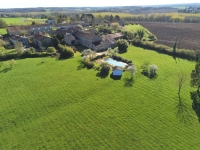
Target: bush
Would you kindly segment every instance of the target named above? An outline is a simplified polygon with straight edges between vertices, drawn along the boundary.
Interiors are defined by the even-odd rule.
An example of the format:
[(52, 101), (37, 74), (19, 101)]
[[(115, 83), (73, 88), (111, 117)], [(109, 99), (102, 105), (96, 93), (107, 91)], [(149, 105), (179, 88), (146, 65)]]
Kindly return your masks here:
[[(169, 55), (174, 56), (173, 49), (167, 46), (159, 44), (157, 44), (149, 42), (143, 42), (137, 39), (134, 39), (132, 42), (132, 43), (134, 46), (138, 46), (146, 49), (154, 50), (160, 53), (168, 54)], [(176, 57), (183, 58), (190, 60), (196, 60), (196, 54), (194, 50), (188, 50), (182, 49), (178, 49), (176, 53)]]
[(103, 74), (107, 74), (105, 75), (109, 74), (110, 68), (109, 64), (104, 62), (102, 63), (101, 63), (100, 67), (101, 65), (101, 73)]
[(128, 44), (127, 40), (123, 39), (119, 39), (118, 41), (117, 39), (117, 44), (119, 51), (127, 51), (128, 45)]
[(58, 47), (61, 52), (60, 55), (60, 59), (70, 58), (74, 56), (74, 52), (72, 48), (70, 47), (59, 44), (58, 43)]
[(88, 69), (90, 69), (94, 67), (94, 62), (88, 62), (90, 63), (86, 63), (88, 64), (86, 65)]
[(48, 53), (56, 53), (56, 49), (53, 47), (48, 47), (47, 50)]

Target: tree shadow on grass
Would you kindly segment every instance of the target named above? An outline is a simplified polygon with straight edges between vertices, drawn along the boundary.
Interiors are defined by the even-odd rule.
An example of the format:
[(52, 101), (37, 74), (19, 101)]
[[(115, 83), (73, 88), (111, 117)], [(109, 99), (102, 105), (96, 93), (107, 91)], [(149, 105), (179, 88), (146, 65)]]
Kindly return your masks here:
[(86, 68), (84, 64), (81, 60), (78, 60), (79, 65), (77, 66), (77, 70), (80, 70)]
[(178, 120), (182, 123), (186, 124), (190, 122), (191, 114), (190, 116), (188, 109), (189, 111), (189, 108), (187, 104), (181, 100), (180, 100), (176, 106), (174, 110), (175, 110), (175, 114)]
[(131, 76), (131, 78), (124, 78), (124, 86), (127, 87), (132, 87), (134, 83), (134, 80)]
[(117, 53), (122, 54), (127, 53), (127, 50), (121, 50)]
[(158, 75), (156, 73), (155, 75), (151, 75), (147, 76), (149, 77), (149, 79), (153, 80), (157, 79)]
[(107, 77), (109, 73), (104, 73), (100, 71), (100, 72), (97, 73), (96, 76), (101, 78), (102, 79), (106, 78)]
[(6, 68), (0, 71), (0, 73), (7, 73), (7, 72), (12, 70), (12, 67), (8, 67), (10, 68)]

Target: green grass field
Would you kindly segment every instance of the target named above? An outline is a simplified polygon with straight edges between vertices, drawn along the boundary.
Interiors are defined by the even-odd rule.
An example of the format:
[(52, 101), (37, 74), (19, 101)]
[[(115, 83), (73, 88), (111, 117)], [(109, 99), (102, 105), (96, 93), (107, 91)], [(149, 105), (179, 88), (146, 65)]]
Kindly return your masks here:
[[(13, 149), (89, 149), (158, 149), (165, 149), (198, 150), (200, 146), (199, 142), (200, 138), (200, 128), (197, 117), (191, 107), (190, 92), (192, 90), (189, 85), (190, 73), (196, 63), (181, 59), (176, 63), (172, 57), (147, 50), (130, 46), (127, 53), (121, 54), (124, 58), (131, 59), (138, 69), (132, 87), (126, 87), (127, 80), (130, 76), (128, 72), (124, 72), (121, 80), (114, 80), (109, 77), (101, 78), (96, 75), (98, 71), (83, 68), (77, 70), (81, 58), (80, 53), (76, 53), (75, 57), (71, 59), (59, 61), (54, 58), (45, 58), (43, 64), (41, 58), (17, 60), (17, 64), (11, 70), (7, 69), (9, 63), (5, 61), (3, 65), (0, 69), (0, 92), (1, 96), (0, 101), (0, 114), (1, 119), (0, 126), (0, 149), (4, 150)], [(191, 116), (186, 124), (179, 121), (180, 118), (176, 117), (177, 89), (175, 82), (179, 71), (184, 71), (187, 75), (187, 81), (182, 92), (182, 96), (188, 105), (187, 109)], [(159, 67), (157, 78), (152, 80), (142, 75), (140, 67), (145, 61), (155, 64)]]
[(7, 34), (6, 28), (1, 28), (0, 31), (1, 36), (2, 35)]
[[(0, 19), (4, 20), (7, 24), (7, 25), (11, 26), (12, 25), (31, 25), (33, 21), (34, 21), (39, 24), (44, 24), (46, 20), (47, 19), (41, 19), (27, 18), (0, 18)], [(0, 34), (2, 35), (7, 34), (6, 28), (1, 28), (0, 30)]]
[(137, 33), (137, 31), (142, 29), (143, 30), (145, 31), (144, 36), (143, 40), (144, 39), (149, 40), (149, 35), (153, 34), (149, 31), (149, 30), (138, 24), (136, 25), (135, 23), (134, 25), (130, 24), (129, 25), (125, 25), (126, 30), (129, 31), (134, 32), (132, 33)]
[(37, 23), (45, 23), (45, 20), (47, 19), (40, 19), (26, 18), (0, 18), (1, 19), (5, 21), (8, 25), (29, 25), (34, 21)]

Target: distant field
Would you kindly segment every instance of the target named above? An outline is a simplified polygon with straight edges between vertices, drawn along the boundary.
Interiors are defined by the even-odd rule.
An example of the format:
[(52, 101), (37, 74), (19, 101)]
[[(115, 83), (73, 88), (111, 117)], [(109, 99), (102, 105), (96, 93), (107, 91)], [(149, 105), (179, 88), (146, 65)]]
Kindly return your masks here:
[[(17, 64), (10, 70), (6, 69), (9, 63), (5, 61), (0, 71), (0, 92), (1, 96), (0, 101), (0, 116), (1, 120), (0, 125), (0, 149), (4, 150), (11, 149), (56, 149), (126, 149), (165, 149), (198, 150), (200, 146), (200, 128), (198, 120), (192, 109), (190, 97), (190, 91), (192, 90), (189, 85), (190, 73), (196, 63), (181, 59), (177, 63), (169, 56), (156, 53), (156, 52), (130, 46), (127, 53), (122, 54), (123, 58), (131, 59), (138, 69), (138, 72), (133, 83), (129, 82), (130, 76), (128, 72), (124, 72), (121, 80), (114, 80), (109, 77), (101, 78), (97, 76), (98, 71), (85, 69), (80, 67), (80, 62), (81, 58), (80, 53), (76, 53), (75, 57), (71, 59), (59, 61), (54, 58), (41, 58), (17, 60)], [(177, 73), (181, 70), (187, 74), (187, 80), (182, 92), (182, 96), (187, 104), (187, 109), (190, 114), (190, 120), (187, 125), (179, 121), (180, 117), (176, 117), (177, 91), (176, 81)], [(157, 78), (152, 80), (142, 75), (140, 67), (145, 61), (158, 65), (159, 69)], [(44, 60), (44, 64), (40, 62)]]
[(1, 19), (5, 21), (8, 25), (29, 25), (34, 21), (37, 23), (41, 23), (39, 24), (45, 23), (45, 20), (47, 19), (40, 19), (26, 18), (0, 18)]
[(108, 16), (113, 15), (114, 18), (115, 15), (119, 15), (121, 17), (130, 17), (134, 15), (132, 14), (126, 13), (122, 13), (108, 12), (103, 12), (99, 13), (91, 13), (96, 17), (98, 17), (100, 14), (102, 17), (107, 15)]
[(178, 44), (179, 42), (178, 47), (184, 49), (189, 49), (200, 50), (200, 41), (199, 43), (200, 35), (200, 25), (196, 23), (170, 23), (148, 22), (140, 22), (140, 24), (149, 30), (158, 37), (156, 43), (163, 44), (172, 47), (178, 36)]

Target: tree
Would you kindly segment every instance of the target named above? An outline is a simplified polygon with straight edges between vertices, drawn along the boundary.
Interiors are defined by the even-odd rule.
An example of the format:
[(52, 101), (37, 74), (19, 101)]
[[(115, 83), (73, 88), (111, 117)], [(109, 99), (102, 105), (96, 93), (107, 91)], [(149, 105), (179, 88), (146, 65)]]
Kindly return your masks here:
[(179, 121), (184, 122), (188, 121), (189, 117), (190, 119), (190, 116), (187, 110), (187, 105), (183, 100), (181, 96), (181, 91), (184, 86), (184, 85), (186, 82), (186, 74), (182, 73), (184, 72), (179, 72), (181, 73), (178, 73), (177, 84), (176, 82), (178, 89), (178, 93), (177, 91), (178, 97), (178, 104), (176, 106), (176, 111), (177, 109), (176, 116), (181, 120)]
[(128, 44), (127, 40), (123, 39), (119, 39), (118, 41), (117, 39), (117, 44), (119, 51), (127, 51), (128, 45)]
[(56, 53), (56, 49), (53, 47), (48, 47), (47, 50), (47, 52), (52, 53)]
[(142, 40), (143, 36), (144, 38), (144, 33), (145, 33), (143, 29), (139, 29), (138, 31), (137, 29), (137, 34), (139, 39)]
[(144, 62), (141, 67), (142, 71), (142, 74), (146, 76), (150, 75), (149, 74), (149, 70), (148, 65), (149, 67), (149, 62)]
[(121, 18), (117, 15), (115, 15), (114, 20), (115, 20), (119, 21), (120, 19)]
[(21, 36), (27, 35), (27, 31), (25, 30), (21, 30), (20, 33)]
[(113, 16), (111, 15), (109, 19), (110, 22), (114, 21), (113, 20)]
[(103, 62), (100, 64), (101, 68), (101, 74), (108, 75), (109, 73), (110, 67), (108, 63), (104, 62)]
[(153, 64), (148, 66), (149, 70), (150, 75), (149, 73), (150, 77), (151, 78), (155, 77), (156, 73), (156, 72), (158, 69), (159, 68), (155, 65)]
[(195, 68), (196, 69), (192, 70), (190, 83), (191, 87), (197, 87), (197, 91), (199, 95), (200, 85), (200, 59), (199, 59), (196, 64), (195, 67)]
[(110, 26), (111, 28), (111, 29), (115, 31), (120, 27), (119, 23), (115, 22), (113, 22), (113, 24), (112, 22)]
[(137, 69), (135, 65), (130, 65), (132, 66), (129, 66), (125, 69), (130, 72), (131, 78), (132, 79), (136, 73), (137, 71)]
[(10, 68), (12, 68), (15, 63), (16, 65), (16, 61), (13, 59), (12, 58), (9, 62)]
[(82, 56), (87, 56), (93, 53), (94, 52), (90, 49), (85, 49), (87, 50), (82, 51)]
[(106, 51), (108, 51), (108, 55), (111, 57), (116, 56), (118, 53), (118, 49), (117, 48), (111, 49), (113, 48), (110, 48)]
[(32, 25), (36, 25), (36, 22), (34, 21), (33, 20)]
[(23, 54), (24, 50), (23, 45), (21, 42), (16, 42), (14, 46), (15, 46), (15, 49), (18, 55), (19, 55)]
[(60, 55), (60, 59), (70, 58), (74, 56), (74, 52), (72, 48), (70, 47), (59, 44), (58, 47), (61, 52)]
[(7, 26), (6, 22), (1, 19), (0, 20), (0, 28), (5, 28)]

